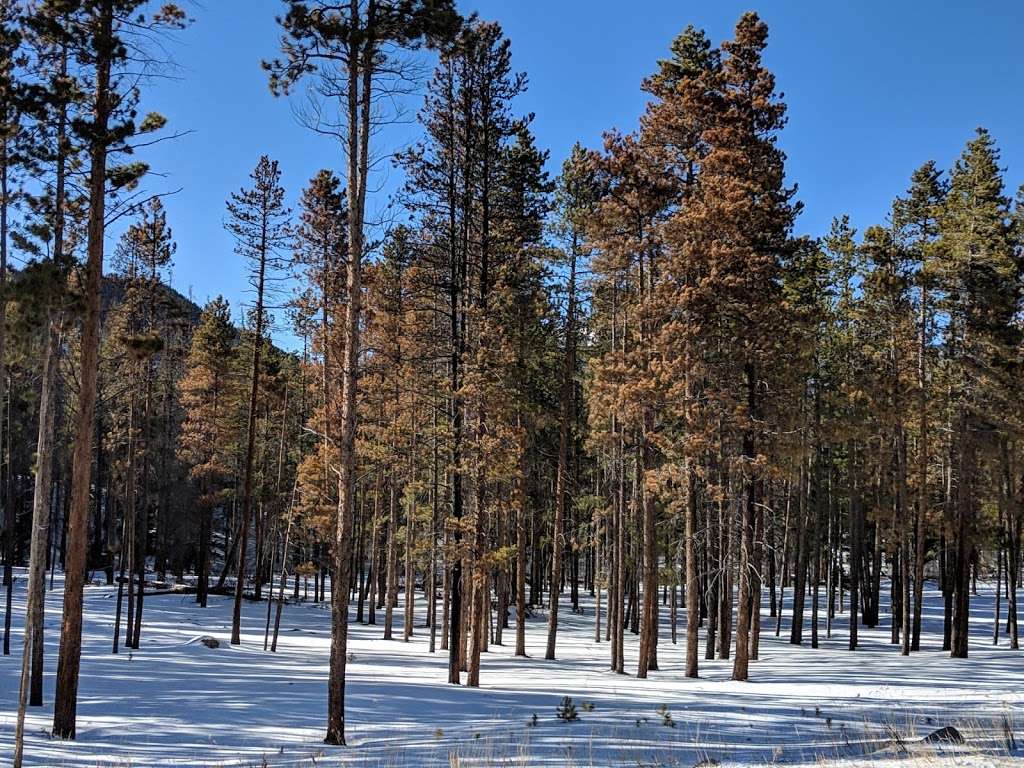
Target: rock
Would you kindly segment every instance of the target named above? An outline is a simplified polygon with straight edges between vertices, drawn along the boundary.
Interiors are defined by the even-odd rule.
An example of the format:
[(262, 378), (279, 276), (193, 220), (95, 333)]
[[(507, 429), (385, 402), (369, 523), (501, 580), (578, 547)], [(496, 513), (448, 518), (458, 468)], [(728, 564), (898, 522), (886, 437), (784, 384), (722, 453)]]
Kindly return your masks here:
[(199, 642), (208, 648), (215, 649), (220, 647), (220, 642), (217, 638), (210, 636), (203, 636), (199, 638)]
[(924, 737), (923, 742), (928, 743), (963, 744), (965, 740), (959, 730), (952, 726), (947, 726), (936, 730)]
[(710, 758), (705, 758), (698, 762), (694, 764), (693, 768), (712, 768), (721, 764), (719, 760), (708, 757)]

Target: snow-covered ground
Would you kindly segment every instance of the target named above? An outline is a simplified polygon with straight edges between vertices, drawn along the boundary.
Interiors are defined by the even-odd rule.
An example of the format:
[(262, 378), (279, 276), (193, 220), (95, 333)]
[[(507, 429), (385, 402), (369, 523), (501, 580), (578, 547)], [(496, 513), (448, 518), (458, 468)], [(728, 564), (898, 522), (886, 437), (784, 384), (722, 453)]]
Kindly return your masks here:
[[(242, 646), (229, 647), (231, 600), (212, 596), (209, 609), (198, 609), (189, 594), (146, 597), (141, 650), (110, 654), (115, 589), (88, 586), (77, 742), (49, 738), (61, 594), (59, 582), (46, 601), (46, 707), (29, 711), (26, 764), (36, 766), (308, 766), (343, 763), (371, 766), (482, 765), (691, 766), (705, 759), (726, 765), (813, 764), (842, 757), (849, 766), (889, 764), (906, 750), (929, 765), (997, 765), (1006, 754), (1005, 724), (1024, 742), (1024, 654), (991, 642), (992, 590), (984, 588), (973, 602), (971, 659), (955, 661), (942, 652), (940, 596), (929, 591), (923, 651), (905, 659), (889, 641), (888, 615), (879, 630), (861, 630), (862, 648), (855, 653), (846, 652), (845, 617), (837, 618), (833, 637), (816, 650), (788, 645), (788, 620), (778, 640), (766, 613), (760, 660), (752, 665), (750, 683), (731, 682), (731, 661), (701, 661), (701, 680), (683, 678), (683, 645), (671, 645), (665, 608), (658, 670), (647, 681), (608, 672), (609, 645), (593, 641), (593, 601), (585, 600), (583, 615), (574, 615), (563, 598), (557, 661), (545, 661), (546, 613), (539, 612), (528, 622), (528, 659), (514, 658), (511, 645), (491, 647), (484, 660), (479, 690), (446, 684), (446, 653), (430, 654), (422, 622), (425, 603), (419, 595), (415, 638), (410, 642), (381, 640), (382, 627), (352, 624), (347, 700), (349, 747), (323, 746), (330, 629), (327, 606), (308, 603), (285, 606), (279, 652), (262, 651), (266, 604), (245, 603)], [(12, 755), (24, 601), (24, 575), (18, 572), (13, 655), (0, 658), (0, 766)], [(945, 724), (956, 726), (966, 734), (969, 748), (938, 762), (913, 741)], [(572, 696), (580, 717), (565, 724), (554, 716), (562, 696)], [(627, 672), (635, 671), (636, 637), (627, 634)], [(195, 640), (208, 633), (222, 640), (221, 648), (210, 649)], [(665, 724), (665, 706), (675, 726)], [(680, 610), (680, 643), (685, 624)]]

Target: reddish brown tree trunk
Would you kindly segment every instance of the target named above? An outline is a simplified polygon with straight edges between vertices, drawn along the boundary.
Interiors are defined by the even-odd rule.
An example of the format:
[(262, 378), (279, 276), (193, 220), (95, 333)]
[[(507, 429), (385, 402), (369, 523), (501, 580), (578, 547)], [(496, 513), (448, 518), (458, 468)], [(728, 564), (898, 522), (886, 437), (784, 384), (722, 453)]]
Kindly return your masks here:
[(104, 251), (108, 141), (107, 133), (111, 110), (110, 81), (114, 43), (113, 38), (113, 2), (104, 0), (100, 3), (97, 21), (95, 109), (90, 149), (89, 206), (87, 229), (87, 256), (84, 287), (85, 311), (81, 328), (78, 408), (76, 417), (70, 507), (68, 512), (64, 603), (54, 705), (53, 734), (59, 738), (74, 739), (76, 734), (77, 696), (81, 653), (83, 597), (88, 537), (87, 518), (90, 496), (93, 433), (97, 389), (102, 266)]

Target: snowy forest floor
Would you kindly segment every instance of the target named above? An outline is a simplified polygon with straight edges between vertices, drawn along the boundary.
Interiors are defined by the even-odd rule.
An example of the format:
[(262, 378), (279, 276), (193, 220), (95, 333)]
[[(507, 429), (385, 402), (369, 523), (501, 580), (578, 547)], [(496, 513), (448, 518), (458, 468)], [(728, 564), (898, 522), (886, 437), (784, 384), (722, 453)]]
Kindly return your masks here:
[[(527, 623), (527, 659), (513, 657), (514, 629), (484, 656), (479, 690), (446, 684), (447, 653), (428, 653), (428, 630), (422, 628), (426, 602), (418, 595), (415, 637), (408, 643), (381, 640), (383, 611), (376, 626), (351, 624), (347, 699), (349, 747), (323, 746), (330, 625), (328, 606), (307, 602), (285, 606), (278, 653), (262, 651), (266, 604), (244, 603), (242, 646), (229, 647), (231, 598), (212, 596), (207, 610), (196, 607), (193, 595), (167, 594), (146, 597), (141, 649), (110, 654), (116, 588), (87, 586), (84, 644), (79, 695), (77, 742), (49, 738), (62, 591), (60, 579), (46, 601), (46, 707), (28, 710), (26, 764), (46, 767), (147, 766), (317, 766), (343, 763), (364, 766), (655, 766), (732, 765), (989, 766), (1024, 756), (1009, 749), (1007, 729), (1024, 743), (1024, 654), (992, 643), (993, 588), (982, 588), (972, 602), (971, 659), (954, 660), (941, 650), (941, 598), (928, 590), (922, 651), (905, 659), (890, 642), (889, 616), (874, 630), (862, 630), (860, 651), (847, 652), (846, 616), (837, 617), (832, 637), (817, 650), (788, 644), (788, 611), (778, 639), (765, 609), (760, 661), (752, 664), (750, 683), (731, 682), (731, 661), (704, 661), (701, 631), (701, 680), (683, 677), (685, 612), (680, 609), (678, 646), (669, 641), (668, 607), (663, 608), (658, 670), (647, 680), (635, 679), (637, 637), (626, 633), (627, 675), (608, 672), (609, 645), (594, 642), (593, 599), (583, 598), (581, 614), (573, 614), (567, 596), (561, 603), (557, 661), (543, 661), (547, 612), (539, 610)], [(12, 655), (0, 658), (0, 766), (12, 755), (24, 608), (24, 571), (17, 571)], [(964, 732), (966, 745), (937, 751), (917, 743), (926, 733), (950, 724)], [(580, 719), (567, 724), (554, 715), (563, 695), (574, 699)], [(211, 650), (196, 640), (206, 634), (218, 638), (222, 646)], [(397, 610), (395, 635), (401, 639), (401, 610)], [(675, 726), (664, 723), (665, 706)]]

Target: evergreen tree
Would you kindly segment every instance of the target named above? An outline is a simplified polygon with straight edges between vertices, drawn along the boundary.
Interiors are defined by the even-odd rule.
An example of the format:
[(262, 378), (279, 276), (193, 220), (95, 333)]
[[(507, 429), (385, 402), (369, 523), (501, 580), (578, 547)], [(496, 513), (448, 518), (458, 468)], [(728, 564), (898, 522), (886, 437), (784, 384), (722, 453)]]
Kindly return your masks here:
[(915, 171), (905, 197), (897, 200), (894, 206), (894, 223), (901, 231), (908, 256), (914, 263), (917, 310), (917, 429), (916, 492), (914, 527), (914, 592), (910, 650), (919, 651), (923, 605), (924, 570), (931, 501), (929, 482), (929, 467), (932, 441), (930, 415), (932, 397), (930, 383), (935, 363), (934, 337), (936, 332), (936, 272), (939, 256), (939, 220), (946, 193), (946, 186), (934, 162), (929, 161)]
[(323, 1), (288, 0), (288, 13), (281, 18), (283, 58), (266, 64), (272, 92), (286, 92), (303, 78), (319, 73), (319, 97), (335, 102), (343, 124), (331, 131), (342, 138), (347, 163), (348, 255), (346, 278), (346, 311), (343, 326), (345, 355), (343, 360), (338, 445), (341, 457), (337, 530), (333, 556), (335, 588), (330, 679), (328, 685), (328, 722), (326, 742), (344, 745), (344, 685), (347, 639), (349, 567), (355, 509), (355, 450), (362, 265), (366, 248), (365, 218), (367, 183), (371, 160), (371, 134), (381, 118), (374, 108), (388, 88), (380, 83), (381, 76), (401, 83), (408, 78), (396, 51), (413, 49), (450, 37), (460, 21), (450, 0), (402, 2), (371, 0), (363, 7), (355, 1), (346, 8)]
[[(6, 307), (6, 294), (11, 215), (16, 201), (17, 175), (20, 167), (18, 145), (24, 142), (23, 127), (25, 104), (24, 62), (22, 24), (22, 8), (12, 0), (3, 0), (0, 4), (0, 402), (4, 402), (8, 376), (5, 371)], [(3, 583), (6, 589), (3, 655), (10, 655), (10, 648), (15, 522), (14, 511), (4, 504), (3, 548), (4, 564)], [(0, 416), (0, 440), (4, 434), (4, 419)]]
[[(87, 256), (83, 289), (85, 300), (80, 359), (80, 386), (74, 445), (72, 498), (69, 512), (67, 572), (54, 713), (54, 735), (74, 739), (82, 629), (82, 594), (84, 585), (92, 443), (96, 400), (100, 310), (100, 295), (108, 193), (133, 187), (149, 169), (140, 162), (111, 166), (110, 159), (131, 151), (130, 138), (162, 128), (166, 120), (153, 113), (137, 123), (135, 110), (139, 97), (135, 84), (138, 58), (144, 59), (148, 36), (165, 29), (182, 27), (186, 16), (171, 3), (149, 16), (138, 12), (143, 0), (99, 0), (94, 3), (72, 3), (70, 9), (55, 0), (43, 4), (54, 12), (43, 15), (56, 38), (62, 39), (82, 67), (83, 90), (91, 90), (89, 111), (76, 121), (73, 128), (87, 146), (89, 203)], [(132, 54), (126, 40), (135, 43), (138, 50)]]
[(1020, 337), (1013, 320), (1019, 305), (1021, 264), (1015, 257), (1011, 226), (1010, 201), (1003, 195), (1003, 181), (995, 142), (986, 130), (980, 128), (950, 172), (949, 191), (940, 219), (942, 275), (948, 287), (944, 303), (948, 319), (945, 334), (946, 357), (950, 362), (950, 465), (953, 473), (952, 528), (954, 546), (951, 656), (967, 658), (970, 596), (970, 564), (976, 551), (981, 501), (976, 491), (983, 473), (982, 464), (998, 430), (991, 407), (1003, 399), (1005, 377)]
[(267, 299), (283, 263), (280, 253), (289, 243), (289, 211), (284, 204), (284, 191), (280, 184), (281, 172), (276, 162), (263, 155), (251, 175), (252, 186), (233, 193), (227, 203), (228, 217), (227, 228), (236, 240), (236, 250), (249, 264), (250, 284), (255, 293), (256, 300), (252, 315), (253, 319), (251, 343), (252, 355), (246, 437), (242, 474), (242, 503), (241, 522), (236, 541), (236, 579), (231, 644), (240, 644), (241, 607), (246, 573), (246, 561), (254, 501), (254, 463), (256, 452), (257, 407), (260, 394), (261, 359), (265, 333), (268, 327)]
[(180, 439), (179, 454), (189, 467), (189, 477), (198, 487), (199, 524), (197, 566), (197, 603), (205, 608), (207, 604), (213, 515), (216, 507), (224, 502), (233, 468), (232, 442), (229, 438), (233, 425), (231, 399), (238, 394), (232, 378), (237, 333), (231, 324), (228, 303), (219, 296), (205, 307), (193, 337), (184, 375), (179, 384), (181, 401), (186, 414)]
[(586, 151), (577, 143), (563, 166), (557, 192), (557, 203), (560, 208), (561, 224), (565, 240), (565, 259), (567, 263), (565, 319), (561, 377), (559, 395), (558, 465), (556, 471), (555, 506), (552, 541), (552, 588), (546, 657), (554, 660), (558, 615), (559, 592), (563, 577), (565, 516), (570, 470), (570, 439), (575, 419), (578, 317), (577, 273), (584, 255), (583, 235), (586, 218), (592, 214), (597, 195), (594, 185), (592, 165)]

